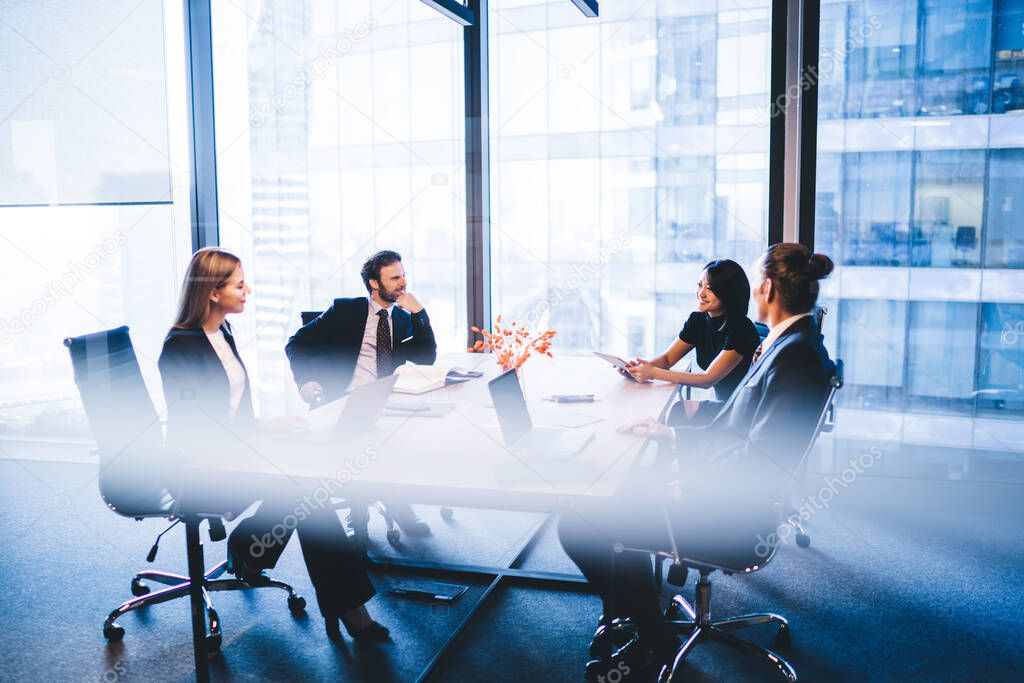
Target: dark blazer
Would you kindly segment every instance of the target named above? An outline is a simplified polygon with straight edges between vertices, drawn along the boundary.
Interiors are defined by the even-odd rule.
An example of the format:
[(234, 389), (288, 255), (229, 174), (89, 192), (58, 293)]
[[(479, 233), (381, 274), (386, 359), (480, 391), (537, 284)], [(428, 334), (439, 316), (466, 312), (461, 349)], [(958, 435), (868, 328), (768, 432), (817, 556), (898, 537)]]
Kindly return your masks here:
[(795, 468), (812, 435), (829, 390), (829, 381), (836, 369), (823, 345), (821, 335), (810, 316), (793, 323), (751, 366), (729, 399), (711, 422), (703, 428), (677, 430), (677, 442), (682, 447), (689, 439), (697, 438), (707, 462), (732, 465), (745, 470), (753, 479), (778, 478), (781, 484)]
[[(322, 385), (326, 401), (337, 398), (344, 394), (353, 377), (362, 343), (369, 310), (369, 300), (365, 297), (336, 299), (329, 309), (300, 329), (290, 338), (285, 348), (296, 384), (300, 388), (309, 381), (315, 381)], [(436, 341), (425, 309), (414, 315), (396, 306), (392, 312), (392, 346), (396, 366), (409, 361), (418, 364), (432, 364), (436, 359)]]
[[(247, 375), (245, 390), (235, 415), (230, 417), (230, 387), (226, 371), (203, 329), (171, 329), (165, 339), (158, 362), (168, 411), (167, 440), (169, 444), (184, 447), (198, 444), (209, 448), (211, 440), (222, 439), (226, 444), (236, 440), (231, 433), (240, 434), (252, 432), (256, 425), (252, 405), (250, 388)], [(235, 356), (242, 363), (229, 327), (226, 323), (221, 328)]]

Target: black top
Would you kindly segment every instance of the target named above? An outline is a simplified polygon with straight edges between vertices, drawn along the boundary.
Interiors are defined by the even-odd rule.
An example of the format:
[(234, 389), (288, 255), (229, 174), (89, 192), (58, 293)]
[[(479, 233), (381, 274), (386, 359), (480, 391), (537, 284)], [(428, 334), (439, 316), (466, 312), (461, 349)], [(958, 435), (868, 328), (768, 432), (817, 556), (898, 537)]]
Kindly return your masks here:
[[(290, 338), (285, 348), (296, 384), (299, 389), (310, 380), (321, 384), (327, 401), (343, 396), (352, 379), (362, 344), (369, 310), (369, 300), (365, 297), (336, 299), (329, 309), (301, 328)], [(425, 365), (433, 364), (437, 356), (435, 338), (425, 309), (413, 315), (397, 306), (392, 311), (393, 358), (396, 367), (408, 361)]]
[[(158, 362), (167, 408), (167, 442), (182, 448), (208, 446), (212, 452), (229, 444), (237, 444), (239, 437), (255, 430), (255, 422), (248, 379), (240, 404), (234, 415), (230, 415), (230, 383), (223, 364), (202, 328), (190, 329), (172, 328), (166, 336)], [(226, 323), (221, 329), (235, 357), (242, 363), (229, 327)]]
[(742, 355), (743, 359), (730, 373), (714, 386), (717, 400), (723, 402), (727, 400), (749, 368), (751, 360), (760, 340), (754, 324), (745, 316), (738, 318), (728, 318), (724, 316), (712, 318), (707, 314), (695, 310), (687, 320), (679, 334), (679, 339), (693, 346), (696, 353), (697, 363), (702, 370), (706, 370), (722, 350), (733, 350)]

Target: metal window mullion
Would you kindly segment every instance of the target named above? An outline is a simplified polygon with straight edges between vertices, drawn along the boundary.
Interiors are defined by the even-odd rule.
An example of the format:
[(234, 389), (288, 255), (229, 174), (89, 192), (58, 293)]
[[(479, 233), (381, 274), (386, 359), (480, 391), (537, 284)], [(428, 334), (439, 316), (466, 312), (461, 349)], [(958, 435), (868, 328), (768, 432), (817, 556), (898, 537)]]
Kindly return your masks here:
[(190, 204), (192, 241), (193, 251), (219, 243), (218, 208), (216, 162), (211, 13), (210, 0), (183, 0), (186, 56), (186, 96), (190, 174)]
[(797, 241), (813, 248), (816, 183), (818, 63), (820, 23), (820, 0), (774, 0), (772, 7), (771, 75), (769, 182), (769, 244), (785, 241)]
[(787, 50), (788, 12), (789, 2), (785, 0), (773, 0), (772, 7), (770, 54), (769, 131), (768, 226), (768, 245), (783, 242), (784, 236), (786, 180), (786, 114), (785, 102), (787, 82)]
[(796, 240), (812, 249), (814, 248), (815, 228), (818, 107), (820, 20), (820, 0), (801, 0), (800, 63), (800, 76), (806, 75), (806, 81), (800, 81), (799, 107), (800, 125), (798, 188), (798, 209), (796, 217)]
[[(474, 17), (474, 23), (463, 28), (464, 54), (464, 86), (466, 181), (466, 284), (467, 317), (469, 324), (490, 327), (491, 323), (490, 202), (489, 159), (488, 25), (487, 0), (469, 0), (467, 5)], [(472, 344), (475, 336), (467, 330), (468, 345)]]

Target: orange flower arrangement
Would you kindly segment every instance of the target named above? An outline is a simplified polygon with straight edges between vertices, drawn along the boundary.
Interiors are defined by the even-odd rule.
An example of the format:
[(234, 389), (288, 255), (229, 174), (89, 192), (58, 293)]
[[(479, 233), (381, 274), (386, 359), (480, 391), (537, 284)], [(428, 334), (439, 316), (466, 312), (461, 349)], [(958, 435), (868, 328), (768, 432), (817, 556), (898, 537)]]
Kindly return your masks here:
[(467, 351), (472, 352), (482, 352), (489, 350), (496, 354), (496, 360), (504, 371), (520, 368), (534, 352), (552, 357), (550, 350), (551, 341), (557, 332), (549, 329), (536, 335), (525, 326), (514, 322), (509, 326), (503, 327), (500, 314), (496, 319), (493, 332), (472, 325), (471, 330), (484, 338), (476, 341)]

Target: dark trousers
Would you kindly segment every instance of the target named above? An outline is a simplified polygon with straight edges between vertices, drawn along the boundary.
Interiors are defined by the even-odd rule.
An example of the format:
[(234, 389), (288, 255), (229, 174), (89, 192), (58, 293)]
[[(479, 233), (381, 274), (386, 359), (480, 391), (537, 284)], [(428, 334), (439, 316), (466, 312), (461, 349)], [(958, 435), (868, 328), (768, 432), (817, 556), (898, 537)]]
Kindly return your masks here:
[(739, 472), (718, 466), (682, 464), (677, 472), (670, 469), (667, 454), (661, 453), (654, 467), (636, 470), (625, 480), (612, 501), (603, 505), (579, 505), (560, 514), (558, 532), (563, 548), (602, 598), (605, 618), (628, 617), (635, 621), (643, 637), (661, 635), (662, 618), (650, 551), (669, 551), (672, 545), (666, 515), (671, 523), (671, 532), (682, 555), (725, 566), (744, 564), (762, 539), (777, 526), (777, 513), (771, 498), (750, 485)]
[(661, 615), (651, 556), (644, 552), (634, 552), (629, 548), (662, 549), (669, 547), (669, 539), (663, 520), (659, 525), (656, 508), (637, 498), (628, 503), (624, 500), (607, 509), (578, 507), (570, 511), (563, 511), (559, 519), (558, 534), (563, 548), (602, 599), (604, 619), (627, 617), (633, 619), (645, 637), (660, 632)]
[(272, 502), (263, 502), (253, 515), (241, 521), (231, 533), (229, 544), (233, 555), (255, 569), (268, 569), (275, 566), (293, 531), (297, 532), (308, 573), (315, 590), (320, 611), (326, 619), (336, 618), (345, 612), (363, 604), (375, 595), (375, 590), (367, 574), (365, 556), (349, 539), (335, 509), (327, 507), (297, 510), (295, 506)]

